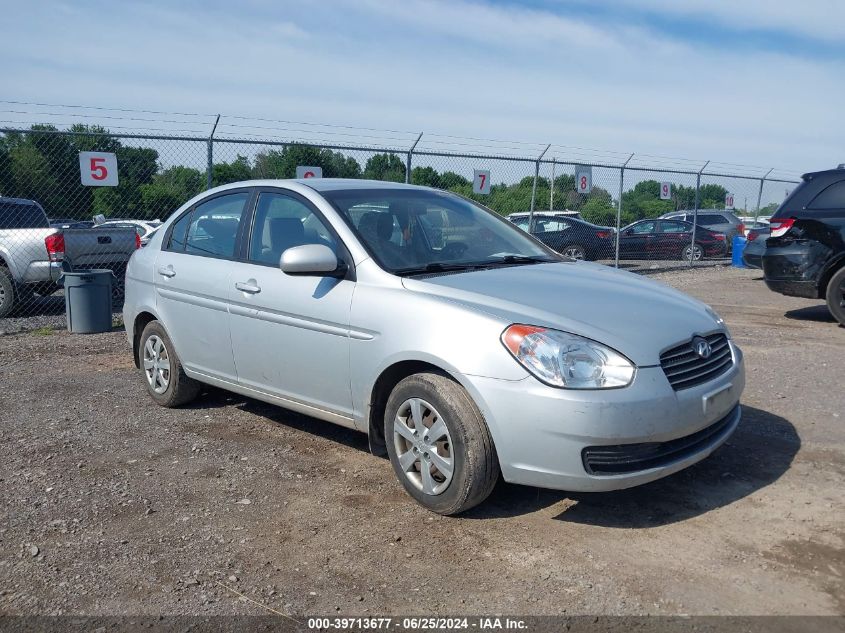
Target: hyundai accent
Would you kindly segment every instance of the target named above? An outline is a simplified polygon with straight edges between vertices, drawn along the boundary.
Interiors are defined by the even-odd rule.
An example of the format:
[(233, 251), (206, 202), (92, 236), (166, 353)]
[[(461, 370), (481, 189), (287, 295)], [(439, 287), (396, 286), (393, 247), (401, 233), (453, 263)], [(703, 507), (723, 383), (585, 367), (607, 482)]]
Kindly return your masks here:
[(173, 408), (195, 399), (205, 383), (367, 433), (373, 454), (387, 455), (403, 488), (427, 509), (446, 515), (459, 513), (485, 500), (498, 480), (570, 491), (602, 491), (626, 488), (667, 476), (705, 458), (729, 437), (740, 422), (740, 396), (744, 386), (743, 357), (721, 318), (706, 305), (660, 283), (609, 267), (562, 257), (493, 212), (458, 195), (424, 187), (361, 180), (311, 179), (240, 182), (208, 190), (184, 204), (131, 259), (127, 273), (124, 317), (130, 344), (153, 401)]

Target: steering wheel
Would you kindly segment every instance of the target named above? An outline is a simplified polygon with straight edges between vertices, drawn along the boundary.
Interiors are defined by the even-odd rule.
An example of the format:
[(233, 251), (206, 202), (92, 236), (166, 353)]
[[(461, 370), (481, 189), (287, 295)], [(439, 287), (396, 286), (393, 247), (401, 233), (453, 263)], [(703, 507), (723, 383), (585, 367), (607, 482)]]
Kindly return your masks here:
[(451, 242), (442, 248), (441, 255), (449, 259), (461, 257), (469, 248), (468, 244), (461, 242)]

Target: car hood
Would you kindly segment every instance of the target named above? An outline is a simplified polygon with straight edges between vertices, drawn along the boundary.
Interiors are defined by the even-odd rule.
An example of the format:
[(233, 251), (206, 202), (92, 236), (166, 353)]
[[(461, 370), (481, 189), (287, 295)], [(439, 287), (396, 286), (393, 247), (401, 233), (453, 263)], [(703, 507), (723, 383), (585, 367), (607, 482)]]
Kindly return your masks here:
[(558, 329), (590, 338), (616, 349), (639, 366), (659, 365), (661, 351), (689, 339), (693, 334), (703, 334), (723, 329), (707, 311), (705, 304), (659, 282), (606, 266), (585, 262), (561, 262), (556, 263), (515, 266), (422, 278), (406, 278), (402, 280), (407, 289), (460, 303), (471, 309), (501, 318), (504, 324), (521, 323)]

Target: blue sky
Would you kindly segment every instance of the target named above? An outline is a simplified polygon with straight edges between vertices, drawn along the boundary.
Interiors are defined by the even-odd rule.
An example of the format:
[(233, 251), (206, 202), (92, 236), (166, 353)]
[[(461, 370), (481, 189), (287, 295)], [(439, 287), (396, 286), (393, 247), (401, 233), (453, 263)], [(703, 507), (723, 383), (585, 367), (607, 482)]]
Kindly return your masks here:
[(838, 0), (542, 0), (508, 1), (340, 0), (320, 2), (249, 0), (238, 2), (2, 2), (7, 29), (0, 40), (2, 99), (184, 112), (215, 113), (459, 136), (553, 143), (559, 157), (593, 147), (609, 158), (626, 152), (775, 167), (801, 172), (845, 162), (845, 126), (842, 119), (845, 85), (845, 3)]

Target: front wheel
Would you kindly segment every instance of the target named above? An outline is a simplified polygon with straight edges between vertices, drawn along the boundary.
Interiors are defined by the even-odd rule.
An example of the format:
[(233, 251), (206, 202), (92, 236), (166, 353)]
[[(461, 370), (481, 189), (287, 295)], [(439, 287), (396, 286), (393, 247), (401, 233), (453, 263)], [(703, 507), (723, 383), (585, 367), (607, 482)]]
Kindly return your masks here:
[(579, 260), (586, 260), (586, 251), (584, 247), (580, 245), (576, 244), (572, 244), (565, 247), (562, 251), (563, 255), (572, 259)]
[(148, 392), (154, 401), (161, 406), (170, 408), (180, 406), (194, 400), (200, 391), (200, 384), (186, 375), (169, 337), (159, 321), (153, 320), (144, 328), (138, 349), (139, 363), (144, 375)]
[(437, 373), (419, 373), (404, 379), (394, 389), (387, 402), (385, 417), (385, 434), (388, 452), (393, 469), (406, 491), (424, 507), (442, 515), (458, 514), (484, 501), (489, 495), (498, 479), (499, 467), (491, 436), (482, 415), (466, 391), (450, 378)]
[(0, 267), (0, 317), (5, 317), (11, 312), (16, 302), (15, 290), (11, 275), (6, 267)]
[(845, 326), (845, 266), (833, 275), (828, 284), (826, 291), (826, 299), (829, 310), (834, 317), (841, 325)]
[(687, 261), (700, 261), (703, 257), (703, 249), (699, 244), (695, 244), (692, 248), (689, 245), (684, 248), (681, 255), (681, 259)]

